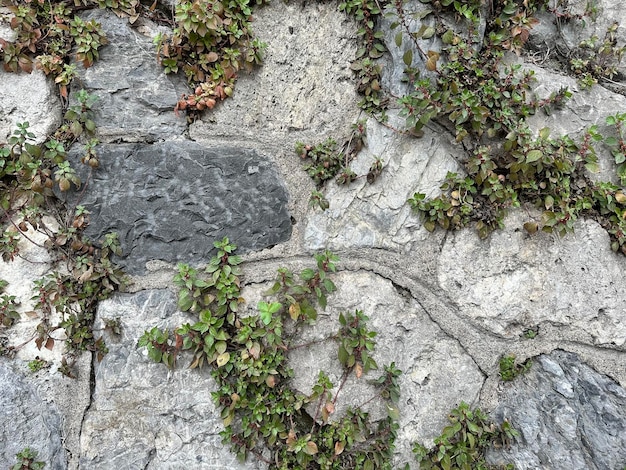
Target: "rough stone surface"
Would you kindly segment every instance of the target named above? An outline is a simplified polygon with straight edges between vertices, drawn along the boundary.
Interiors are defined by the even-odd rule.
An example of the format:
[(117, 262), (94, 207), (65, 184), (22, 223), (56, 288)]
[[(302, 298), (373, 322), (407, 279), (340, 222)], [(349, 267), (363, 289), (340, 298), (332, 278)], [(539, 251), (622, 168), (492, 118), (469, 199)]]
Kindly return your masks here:
[(542, 468), (579, 470), (622, 469), (626, 463), (626, 390), (609, 378), (597, 372), (582, 362), (576, 355), (562, 351), (556, 351), (551, 354), (538, 357), (528, 373), (505, 387), (501, 403), (494, 413), (499, 419), (507, 418), (520, 433), (518, 444), (508, 451), (493, 451), (490, 458), (494, 462), (513, 462), (516, 469), (525, 470)]
[(166, 75), (156, 59), (156, 50), (151, 38), (141, 34), (130, 27), (126, 18), (119, 18), (111, 12), (98, 10), (88, 13), (87, 18), (94, 19), (101, 24), (109, 43), (99, 50), (100, 59), (86, 70), (79, 64), (77, 68), (82, 86), (91, 94), (97, 96), (98, 100), (93, 107), (100, 141), (149, 142), (174, 138), (182, 134), (186, 128), (185, 116), (176, 116), (173, 110), (180, 94), (188, 91), (183, 78), (173, 75)]
[[(607, 30), (615, 21), (619, 25), (617, 30), (618, 46), (623, 46), (626, 32), (626, 13), (619, 3), (603, 0), (588, 2), (584, 0), (567, 1), (565, 11), (575, 15), (584, 15), (589, 6), (596, 9), (597, 15), (595, 19), (588, 17), (578, 20), (567, 21), (563, 18), (557, 18), (552, 14), (545, 11), (538, 14), (539, 24), (535, 26), (531, 32), (530, 41), (530, 46), (546, 54), (551, 50), (558, 50), (562, 53), (576, 49), (581, 42), (595, 36), (599, 38), (598, 44), (604, 39)], [(622, 74), (626, 69), (623, 60), (618, 69)], [(563, 5), (559, 5), (562, 11)]]
[[(334, 277), (338, 290), (329, 299), (329, 307), (320, 313), (315, 328), (305, 329), (300, 340), (304, 343), (328, 337), (339, 330), (339, 313), (354, 313), (359, 310), (369, 317), (368, 327), (377, 332), (375, 349), (373, 355), (380, 369), (371, 371), (368, 378), (380, 377), (384, 365), (394, 363), (403, 373), (399, 381), (402, 393), (399, 405), (401, 415), (396, 458), (397, 463), (412, 460), (411, 447), (415, 441), (430, 443), (446, 423), (446, 413), (461, 401), (476, 403), (484, 378), (477, 365), (457, 341), (444, 333), (428, 316), (426, 311), (405, 291), (396, 287), (388, 280), (369, 272), (344, 272)], [(330, 372), (329, 377), (337, 388), (340, 381), (342, 369), (337, 356), (337, 343), (329, 341), (293, 351), (289, 357), (292, 364), (305, 364), (295, 369), (294, 387), (309, 395), (320, 371)], [(375, 389), (367, 384), (364, 377), (360, 379), (351, 374), (340, 393), (336, 413), (340, 416), (348, 406), (359, 406), (376, 394)], [(369, 410), (374, 420), (386, 416), (386, 411), (379, 401)]]
[(146, 261), (156, 259), (172, 262), (187, 262), (200, 263), (208, 261), (213, 252), (213, 242), (227, 236), (243, 251), (263, 248), (289, 239), (291, 224), (287, 208), (287, 195), (270, 161), (253, 150), (233, 147), (217, 147), (207, 148), (190, 141), (169, 141), (155, 144), (112, 144), (99, 146), (102, 168), (93, 173), (86, 191), (79, 202), (91, 211), (91, 223), (86, 234), (96, 240), (113, 231), (119, 234), (123, 252), (121, 263), (129, 273), (139, 273), (144, 271)]
[(62, 419), (55, 407), (43, 401), (36, 389), (8, 364), (3, 360), (0, 364), (0, 412), (2, 419), (2, 426), (0, 426), (0, 467), (7, 468), (17, 462), (15, 456), (27, 446), (38, 453), (38, 460), (46, 463), (46, 467), (55, 470), (62, 470), (67, 468), (67, 459), (62, 441), (61, 424)]
[(191, 127), (190, 134), (194, 139), (204, 139), (208, 133), (212, 138), (230, 137), (239, 139), (243, 137), (264, 142), (272, 142), (275, 134), (293, 134), (318, 139), (326, 134), (346, 130), (359, 117), (358, 98), (352, 79), (353, 72), (349, 68), (355, 56), (357, 45), (354, 39), (356, 32), (355, 24), (345, 16), (338, 13), (335, 4), (290, 2), (271, 4), (255, 11), (254, 34), (267, 45), (262, 66), (251, 74), (242, 74), (237, 83), (233, 97)]
[[(605, 136), (611, 135), (616, 136), (615, 129), (606, 125), (605, 121), (607, 116), (615, 114), (626, 108), (626, 97), (600, 86), (582, 90), (578, 86), (575, 79), (546, 69), (534, 66), (525, 66), (534, 72), (536, 80), (533, 84), (533, 90), (540, 98), (546, 98), (563, 87), (567, 87), (572, 93), (572, 97), (559, 109), (553, 109), (549, 116), (540, 111), (528, 119), (529, 126), (536, 132), (545, 127), (551, 129), (551, 136), (568, 135), (575, 137), (581, 137), (587, 129), (594, 125), (598, 126), (598, 131)], [(596, 181), (608, 181), (617, 182), (615, 161), (610, 152), (610, 148), (598, 141), (594, 146), (598, 156), (599, 172), (591, 175)]]
[(0, 143), (5, 143), (16, 128), (16, 124), (26, 122), (30, 123), (29, 130), (34, 133), (38, 142), (43, 141), (47, 135), (55, 131), (61, 122), (61, 105), (54, 82), (48, 81), (42, 71), (34, 70), (31, 74), (21, 73), (17, 74), (5, 72), (0, 66)]
[[(431, 123), (422, 139), (408, 138), (370, 120), (366, 145), (351, 165), (360, 178), (347, 188), (331, 183), (323, 190), (331, 205), (326, 213), (307, 206), (313, 185), (293, 151), (296, 141), (314, 144), (333, 136), (338, 142), (350, 135), (352, 123), (361, 116), (350, 66), (358, 47), (356, 23), (337, 11), (337, 2), (275, 2), (255, 10), (254, 34), (267, 44), (264, 65), (240, 76), (233, 96), (189, 126), (171, 110), (180, 94), (187, 91), (184, 77), (166, 76), (156, 61), (152, 37), (166, 28), (140, 19), (133, 27), (108, 12), (90, 11), (83, 14), (101, 22), (111, 44), (100, 49), (100, 60), (88, 70), (79, 65), (80, 85), (99, 98), (94, 108), (101, 164), (80, 202), (92, 211), (91, 237), (98, 240), (105, 231), (118, 230), (127, 256), (121, 261), (133, 274), (133, 294), (120, 294), (100, 306), (96, 328), (101, 329), (105, 318), (121, 318), (123, 336), (106, 338), (110, 353), (97, 365), (86, 352), (78, 361), (78, 381), (71, 381), (56, 372), (61, 351), (38, 351), (31, 342), (20, 348), (10, 368), (25, 374), (27, 361), (43, 354), (56, 365), (26, 379), (7, 378), (0, 386), (9, 387), (10, 406), (0, 406), (0, 421), (28, 430), (31, 402), (51, 426), (43, 435), (13, 434), (0, 466), (8, 467), (16, 452), (30, 445), (41, 452), (60, 439), (65, 449), (61, 464), (72, 470), (123, 468), (174, 469), (187, 468), (258, 469), (258, 461), (239, 466), (219, 437), (221, 423), (209, 395), (213, 383), (206, 371), (184, 370), (185, 359), (175, 373), (151, 362), (135, 344), (144, 330), (154, 325), (170, 328), (190, 319), (175, 310), (172, 262), (206, 263), (214, 240), (227, 235), (244, 250), (243, 283), (250, 313), (279, 266), (287, 266), (295, 272), (312, 265), (311, 252), (330, 247), (341, 257), (336, 282), (339, 289), (313, 330), (305, 330), (303, 341), (337, 330), (337, 313), (363, 309), (378, 332), (376, 358), (380, 365), (393, 361), (402, 370), (401, 423), (395, 466), (411, 460), (410, 447), (415, 440), (427, 444), (442, 430), (448, 410), (463, 400), (493, 412), (494, 419), (511, 418), (523, 437), (507, 452), (492, 456), (497, 462), (512, 461), (520, 468), (562, 468), (623, 469), (625, 449), (624, 388), (626, 384), (626, 334), (623, 287), (624, 258), (610, 252), (607, 234), (595, 222), (579, 220), (574, 234), (561, 239), (544, 234), (527, 235), (520, 227), (537, 214), (527, 206), (511, 213), (504, 229), (481, 241), (472, 230), (427, 233), (405, 202), (416, 191), (435, 197), (447, 172), (461, 170), (466, 153), (446, 127)], [(512, 59), (536, 71), (535, 91), (541, 99), (564, 85), (575, 91), (571, 100), (547, 117), (540, 112), (528, 119), (532, 129), (577, 135), (595, 123), (606, 134), (605, 117), (625, 109), (622, 75), (586, 92), (557, 69), (541, 69), (536, 65), (552, 66), (550, 50), (578, 42), (573, 24), (553, 26), (550, 17), (533, 30), (531, 52)], [(0, 143), (18, 122), (28, 120), (40, 139), (60, 122), (61, 112), (54, 85), (39, 75), (8, 75), (0, 72)], [(51, 268), (43, 252), (24, 250), (29, 262), (0, 263), (0, 277), (9, 281), (7, 292), (18, 296), (27, 312), (31, 282)], [(336, 383), (340, 374), (333, 343), (293, 351), (297, 387), (306, 392), (323, 365)], [(383, 84), (399, 95), (405, 91), (403, 53), (411, 44), (406, 36), (398, 49), (393, 31), (385, 37), (390, 50), (383, 60)], [(515, 353), (519, 359), (539, 357), (530, 373), (505, 386), (498, 379), (498, 361), (503, 353)], [(609, 23), (624, 16), (620, 3), (601, 0), (599, 21), (577, 35), (601, 34)], [(24, 317), (15, 327), (0, 332), (14, 346), (32, 339), (38, 319)], [(342, 392), (347, 404), (369, 395), (368, 385), (351, 378)], [(595, 178), (615, 181), (613, 157), (598, 143), (601, 171)], [(375, 157), (381, 157), (386, 169), (371, 187), (363, 178)], [(388, 125), (400, 129), (404, 124), (392, 99)], [(539, 329), (536, 339), (519, 338), (528, 328)], [(406, 2), (407, 9), (428, 8), (419, 2)], [(571, 8), (584, 8), (584, 0), (569, 0)], [(433, 40), (420, 43), (425, 50), (439, 47)], [(619, 45), (625, 42), (623, 26), (619, 27)], [(372, 406), (373, 417), (385, 411)], [(71, 152), (80, 158), (79, 144)]]
[[(434, 197), (441, 192), (439, 188), (447, 173), (451, 171), (459, 172), (460, 166), (453, 156), (455, 150), (451, 140), (438, 128), (426, 128), (424, 138), (416, 139), (398, 134), (370, 119), (367, 124), (367, 144), (350, 167), (360, 177), (348, 187), (338, 185), (333, 181), (327, 187), (326, 196), (330, 204), (329, 210), (313, 212), (308, 219), (305, 231), (305, 244), (312, 249), (327, 247), (333, 249), (344, 249), (350, 247), (381, 248), (408, 253), (430, 236), (406, 202), (416, 191), (426, 193), (428, 197)], [(384, 171), (374, 184), (367, 184), (366, 175), (377, 156), (384, 159)]]
[(527, 219), (526, 214), (516, 213), (505, 220), (506, 229), (495, 232), (486, 240), (480, 240), (475, 232), (470, 230), (456, 232), (448, 236), (440, 257), (439, 283), (459, 309), (459, 315), (502, 337), (511, 338), (519, 337), (525, 329), (538, 326), (546, 325), (559, 326), (564, 336), (573, 339), (582, 336), (588, 344), (617, 347), (623, 350), (626, 344), (626, 328), (623, 305), (626, 300), (623, 288), (623, 258), (611, 251), (607, 233), (593, 221), (581, 221), (576, 225), (576, 234), (559, 239), (541, 232), (532, 237), (521, 227)]
[(159, 470), (184, 468), (250, 470), (264, 468), (252, 460), (244, 465), (238, 463), (235, 456), (222, 444), (219, 432), (223, 429), (222, 422), (214, 407), (210, 392), (215, 387), (207, 369), (199, 370), (180, 369), (172, 373), (161, 364), (154, 364), (136, 345), (143, 332), (153, 326), (173, 328), (190, 319), (185, 315), (176, 312), (176, 296), (169, 290), (149, 290), (131, 295), (119, 295), (100, 304), (96, 326), (102, 327), (104, 318), (120, 318), (123, 332), (121, 338), (107, 337), (109, 352), (101, 362), (95, 365), (95, 387), (90, 408), (86, 412), (81, 434), (80, 468), (105, 470), (114, 468)]

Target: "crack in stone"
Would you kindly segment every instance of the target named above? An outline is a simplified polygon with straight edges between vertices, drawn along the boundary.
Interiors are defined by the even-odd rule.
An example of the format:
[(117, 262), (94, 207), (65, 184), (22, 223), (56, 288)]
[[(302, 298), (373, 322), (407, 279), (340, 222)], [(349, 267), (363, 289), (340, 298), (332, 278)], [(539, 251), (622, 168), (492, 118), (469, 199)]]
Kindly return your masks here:
[[(96, 353), (91, 351), (91, 359), (89, 362), (90, 371), (89, 388), (89, 402), (83, 411), (81, 421), (78, 432), (78, 449), (79, 453), (78, 458), (78, 467), (80, 467), (81, 448), (80, 444), (87, 415), (95, 401), (96, 378), (95, 373), (95, 369)], [(72, 453), (68, 451), (71, 458)]]

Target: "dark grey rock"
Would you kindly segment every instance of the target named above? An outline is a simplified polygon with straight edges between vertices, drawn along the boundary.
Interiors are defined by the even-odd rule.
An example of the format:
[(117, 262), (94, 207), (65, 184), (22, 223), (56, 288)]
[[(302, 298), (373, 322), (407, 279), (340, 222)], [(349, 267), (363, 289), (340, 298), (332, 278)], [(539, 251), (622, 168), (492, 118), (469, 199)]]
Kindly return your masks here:
[(24, 378), (5, 364), (0, 363), (0, 468), (5, 469), (17, 462), (16, 454), (28, 447), (37, 452), (38, 460), (46, 463), (46, 470), (62, 470), (67, 468), (65, 450), (62, 443), (61, 422), (59, 415), (52, 405), (44, 402), (33, 386), (28, 383)]
[[(291, 222), (287, 207), (287, 194), (272, 163), (252, 150), (232, 147), (207, 148), (190, 141), (169, 141), (155, 144), (103, 144), (97, 149), (102, 166), (94, 172), (80, 201), (91, 213), (91, 223), (86, 232), (92, 240), (99, 240), (108, 232), (118, 232), (124, 253), (119, 263), (130, 273), (143, 273), (145, 261), (158, 259), (170, 262), (187, 262), (202, 263), (208, 261), (214, 252), (213, 242), (227, 235), (242, 251), (262, 249), (289, 239), (291, 232)], [(84, 173), (82, 180), (86, 181), (86, 166), (76, 163)], [(72, 203), (78, 200), (75, 193), (68, 197)]]
[(579, 360), (576, 355), (561, 351), (556, 351), (548, 355), (542, 355), (536, 359), (529, 373), (517, 379), (509, 385), (504, 398), (494, 413), (498, 421), (507, 418), (520, 433), (517, 443), (508, 451), (502, 450), (491, 452), (491, 462), (513, 462), (516, 469), (621, 470), (626, 464), (626, 390), (609, 378), (600, 374)]
[(89, 69), (84, 69), (82, 65), (77, 65), (81, 86), (99, 99), (93, 107), (98, 135), (101, 141), (119, 140), (128, 142), (161, 140), (183, 134), (186, 128), (186, 120), (184, 115), (178, 116), (174, 113), (174, 108), (180, 95), (189, 91), (184, 78), (176, 75), (166, 75), (162, 66), (157, 63), (156, 49), (151, 38), (141, 34), (131, 27), (126, 18), (119, 18), (109, 11), (95, 10), (86, 15), (86, 19), (93, 19), (100, 23), (109, 43), (99, 50), (99, 59)]

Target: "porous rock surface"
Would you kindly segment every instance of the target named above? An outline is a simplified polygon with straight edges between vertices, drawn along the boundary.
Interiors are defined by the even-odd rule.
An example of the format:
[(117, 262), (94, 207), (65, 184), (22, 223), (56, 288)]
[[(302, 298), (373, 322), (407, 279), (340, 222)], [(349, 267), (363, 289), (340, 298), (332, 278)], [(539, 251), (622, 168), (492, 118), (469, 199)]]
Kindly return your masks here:
[(169, 289), (156, 290), (152, 289), (133, 294), (121, 294), (101, 304), (96, 325), (102, 328), (104, 319), (121, 318), (122, 337), (107, 337), (109, 352), (100, 363), (94, 365), (95, 383), (90, 408), (86, 411), (80, 438), (80, 467), (87, 469), (173, 469), (190, 468), (243, 470), (260, 468), (253, 461), (248, 464), (239, 464), (236, 458), (223, 443), (219, 433), (223, 428), (210, 393), (214, 383), (207, 369), (199, 370), (182, 369), (173, 373), (148, 360), (144, 351), (135, 346), (148, 325), (173, 328), (189, 320), (188, 316), (177, 312), (175, 294)]
[[(244, 294), (250, 313), (280, 266), (296, 271), (312, 266), (311, 253), (328, 248), (340, 255), (337, 289), (315, 327), (302, 333), (304, 342), (337, 330), (338, 313), (363, 310), (378, 333), (374, 357), (380, 365), (394, 361), (401, 370), (400, 428), (395, 463), (413, 462), (410, 449), (415, 440), (428, 445), (446, 423), (447, 411), (462, 401), (485, 408), (497, 422), (508, 418), (521, 435), (511, 448), (489, 455), (492, 462), (513, 462), (519, 469), (621, 469), (626, 463), (625, 427), (626, 352), (624, 258), (611, 252), (606, 232), (594, 221), (579, 220), (575, 233), (559, 239), (539, 232), (531, 237), (520, 227), (536, 215), (530, 207), (511, 212), (504, 229), (481, 241), (471, 228), (454, 233), (427, 232), (405, 202), (417, 191), (436, 196), (447, 171), (462, 171), (464, 152), (446, 128), (429, 124), (420, 140), (399, 134), (371, 119), (367, 123), (367, 141), (351, 167), (360, 178), (348, 187), (331, 183), (323, 190), (331, 205), (325, 213), (307, 205), (312, 184), (293, 152), (296, 142), (318, 143), (330, 135), (340, 142), (361, 115), (349, 65), (357, 51), (356, 26), (330, 3), (277, 2), (255, 11), (254, 33), (267, 44), (264, 66), (239, 78), (234, 95), (189, 126), (172, 108), (185, 89), (184, 78), (164, 74), (155, 59), (152, 39), (161, 28), (145, 21), (133, 27), (111, 13), (94, 11), (85, 14), (101, 23), (110, 41), (92, 68), (78, 68), (82, 85), (99, 99), (94, 106), (101, 167), (82, 180), (89, 182), (79, 200), (91, 213), (90, 237), (97, 239), (110, 230), (118, 231), (125, 251), (120, 261), (133, 276), (130, 290), (100, 304), (95, 330), (104, 335), (110, 352), (99, 363), (87, 353), (79, 359), (76, 382), (59, 374), (60, 349), (38, 351), (30, 341), (13, 359), (0, 358), (2, 381), (1, 433), (0, 468), (14, 464), (16, 452), (32, 446), (51, 468), (263, 469), (256, 459), (240, 465), (220, 439), (222, 424), (210, 396), (213, 384), (207, 370), (186, 370), (184, 356), (176, 372), (151, 362), (136, 344), (143, 331), (154, 326), (171, 328), (190, 319), (177, 310), (171, 279), (176, 261), (200, 265), (209, 258), (213, 240), (227, 235), (244, 251)], [(607, 84), (583, 91), (559, 69), (538, 67), (536, 56), (513, 59), (536, 71), (535, 90), (543, 96), (565, 85), (575, 92), (570, 102), (550, 116), (536, 114), (529, 121), (533, 129), (552, 128), (552, 136), (564, 132), (576, 135), (595, 123), (603, 133), (605, 116), (624, 111), (624, 97)], [(16, 122), (29, 121), (39, 139), (58, 125), (62, 111), (53, 86), (40, 75), (0, 75), (0, 140), (5, 140)], [(23, 259), (0, 264), (0, 276), (10, 282), (6, 291), (22, 300), (22, 312), (32, 311), (29, 286), (52, 267), (43, 251), (24, 240)], [(336, 384), (340, 375), (335, 346), (328, 342), (291, 352), (295, 386), (306, 393), (322, 367)], [(398, 93), (402, 92), (402, 57), (409, 43), (396, 47), (393, 33), (385, 38), (390, 52), (385, 60), (384, 83)], [(503, 386), (498, 377), (498, 362), (503, 353), (534, 359), (530, 372)], [(545, 54), (558, 42), (578, 40), (546, 19), (536, 29), (530, 43)], [(31, 338), (38, 319), (26, 316), (6, 334), (9, 345), (18, 346)], [(338, 409), (368, 395), (368, 386), (350, 379)], [(624, 13), (603, 0), (595, 32)], [(601, 179), (611, 179), (615, 169), (607, 148), (599, 146)], [(364, 177), (375, 157), (383, 158), (385, 169), (375, 184), (367, 185)], [(53, 364), (32, 376), (24, 364), (39, 354)], [(101, 333), (105, 319), (120, 318), (122, 336)], [(402, 120), (392, 106), (388, 125), (402, 127)], [(529, 329), (538, 333), (533, 340), (525, 336)], [(71, 153), (80, 159), (79, 145)], [(373, 416), (384, 411), (372, 406)]]

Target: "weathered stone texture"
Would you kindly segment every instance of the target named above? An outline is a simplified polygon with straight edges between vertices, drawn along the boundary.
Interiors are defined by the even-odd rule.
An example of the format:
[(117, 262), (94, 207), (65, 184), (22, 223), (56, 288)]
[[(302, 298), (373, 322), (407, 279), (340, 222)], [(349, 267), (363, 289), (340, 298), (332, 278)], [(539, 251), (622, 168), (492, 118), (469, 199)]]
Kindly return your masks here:
[(593, 221), (580, 221), (576, 226), (576, 233), (562, 238), (542, 233), (531, 236), (522, 227), (528, 216), (517, 212), (505, 219), (506, 229), (494, 232), (487, 240), (480, 240), (475, 231), (469, 230), (456, 232), (448, 236), (442, 250), (439, 267), (439, 283), (449, 297), (459, 307), (459, 315), (497, 335), (508, 338), (516, 338), (527, 328), (539, 325), (546, 324), (558, 326), (564, 337), (584, 339), (585, 343), (623, 348), (626, 343), (626, 326), (623, 315), (623, 305), (626, 300), (623, 288), (623, 257), (612, 252), (606, 232)]
[(22, 451), (25, 447), (29, 447), (38, 453), (38, 460), (46, 463), (46, 469), (55, 470), (62, 470), (67, 468), (67, 459), (62, 441), (61, 426), (61, 417), (53, 405), (42, 400), (36, 389), (7, 364), (4, 360), (0, 365), (0, 442), (0, 468), (7, 468), (16, 463), (16, 454)]
[(518, 470), (544, 469), (593, 470), (607, 470), (622, 469), (626, 463), (626, 390), (609, 378), (598, 373), (582, 362), (576, 355), (562, 351), (556, 351), (548, 355), (539, 356), (534, 362), (530, 371), (505, 387), (501, 403), (493, 414), (499, 419), (507, 418), (520, 433), (517, 443), (509, 450), (493, 451), (490, 456), (493, 462), (512, 462)]
[(16, 124), (28, 122), (30, 131), (34, 133), (38, 142), (45, 140), (46, 136), (55, 131), (61, 122), (61, 106), (56, 87), (53, 82), (47, 80), (43, 72), (36, 70), (30, 74), (22, 73), (7, 73), (0, 66), (0, 144), (6, 142), (16, 128)]
[(155, 364), (147, 357), (145, 349), (137, 349), (137, 341), (146, 329), (156, 326), (171, 329), (189, 320), (188, 316), (176, 311), (176, 296), (169, 290), (150, 290), (131, 295), (121, 294), (104, 302), (99, 307), (96, 327), (102, 327), (104, 318), (119, 318), (122, 326), (121, 338), (107, 337), (109, 352), (100, 363), (95, 364), (95, 386), (90, 407), (86, 413), (81, 435), (81, 449), (80, 468), (109, 470), (113, 468), (158, 470), (191, 468), (205, 470), (214, 469), (250, 470), (264, 468), (252, 458), (248, 464), (239, 464), (235, 456), (221, 442), (220, 432), (223, 428), (221, 419), (215, 409), (211, 395), (214, 385), (208, 370), (185, 369), (185, 358), (181, 358), (178, 370), (170, 371), (162, 364)]
[[(313, 211), (308, 218), (305, 233), (305, 244), (312, 249), (327, 247), (334, 249), (343, 249), (351, 247), (382, 248), (408, 253), (431, 237), (406, 202), (415, 192), (422, 192), (433, 198), (441, 192), (439, 187), (449, 171), (460, 171), (460, 166), (453, 156), (455, 151), (454, 144), (441, 130), (425, 129), (424, 138), (416, 139), (397, 133), (371, 119), (367, 122), (367, 144), (350, 166), (359, 178), (349, 186), (341, 186), (332, 181), (328, 183), (325, 194), (331, 206), (327, 211)], [(384, 160), (384, 169), (380, 177), (372, 184), (367, 184), (366, 175), (377, 156)]]
[(224, 137), (274, 143), (274, 135), (303, 134), (315, 139), (321, 139), (327, 134), (345, 133), (359, 116), (358, 97), (352, 79), (351, 63), (354, 59), (357, 47), (355, 23), (337, 11), (337, 5), (332, 3), (319, 3), (307, 4), (300, 2), (278, 3), (269, 4), (255, 11), (255, 20), (252, 26), (255, 36), (267, 45), (262, 66), (250, 74), (242, 73), (238, 79), (234, 96), (190, 127), (190, 136), (197, 140)]
[[(399, 381), (401, 387), (399, 432), (396, 463), (412, 460), (411, 447), (415, 441), (430, 443), (446, 423), (447, 412), (462, 400), (472, 403), (476, 402), (485, 377), (475, 363), (454, 338), (449, 337), (429, 317), (426, 311), (405, 291), (396, 287), (388, 280), (369, 272), (357, 272), (342, 272), (333, 276), (338, 291), (329, 296), (327, 310), (318, 309), (318, 320), (314, 326), (303, 329), (295, 344), (304, 344), (329, 338), (340, 329), (339, 313), (354, 313), (359, 310), (369, 317), (367, 328), (376, 332), (376, 346), (372, 354), (379, 367), (360, 379), (351, 374), (340, 392), (334, 416), (342, 416), (348, 406), (359, 407), (376, 395), (376, 388), (366, 382), (383, 374), (383, 366), (394, 363), (403, 373)], [(338, 344), (331, 340), (316, 343), (307, 347), (294, 349), (288, 356), (294, 370), (293, 387), (305, 394), (310, 394), (321, 370), (327, 373), (337, 392), (343, 370), (337, 356)], [(365, 407), (374, 420), (384, 418), (387, 412), (381, 401), (374, 400)], [(256, 305), (255, 300), (266, 287), (255, 286), (243, 292), (250, 305)]]
[(120, 261), (127, 271), (133, 273), (142, 273), (146, 261), (157, 259), (173, 262), (187, 262), (200, 263), (208, 261), (213, 254), (213, 242), (227, 236), (244, 251), (259, 249), (287, 240), (291, 231), (291, 223), (287, 208), (287, 196), (284, 187), (270, 161), (253, 150), (230, 147), (204, 147), (189, 141), (169, 141), (150, 145), (140, 144), (101, 145), (98, 149), (101, 166), (92, 176), (85, 193), (79, 202), (91, 211), (91, 222), (86, 234), (98, 241), (108, 232), (118, 232), (124, 253)]
[(94, 19), (101, 24), (109, 43), (99, 50), (100, 59), (86, 70), (80, 64), (77, 69), (82, 87), (98, 98), (93, 108), (100, 141), (149, 142), (174, 138), (181, 135), (186, 129), (186, 120), (184, 116), (177, 116), (173, 110), (180, 94), (188, 91), (184, 78), (176, 75), (166, 75), (163, 68), (157, 63), (156, 50), (151, 38), (143, 35), (129, 25), (127, 18), (119, 18), (111, 12), (96, 9), (87, 15), (87, 19)]

